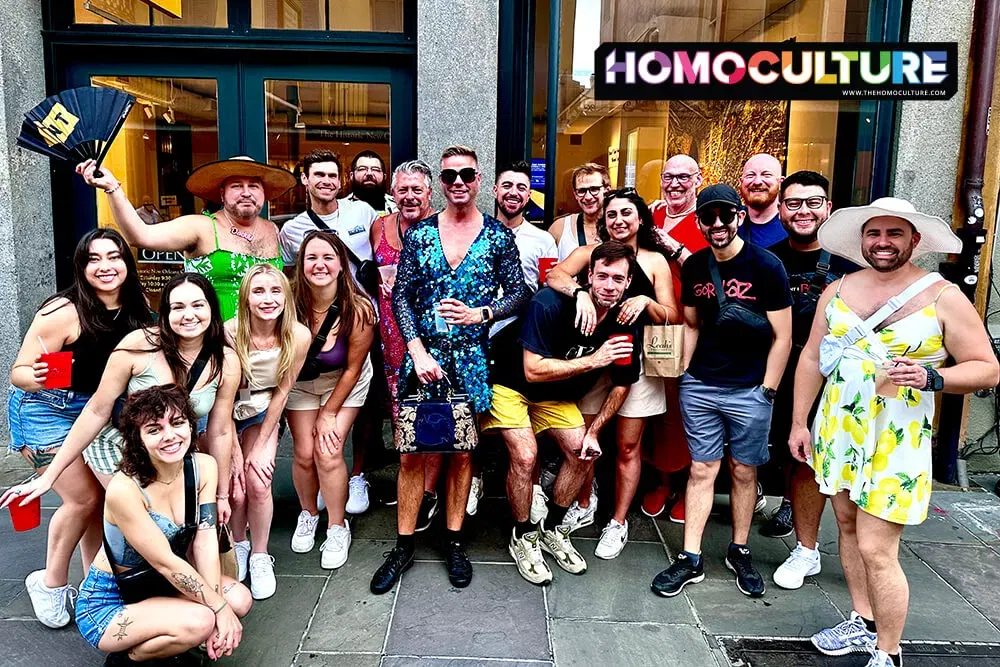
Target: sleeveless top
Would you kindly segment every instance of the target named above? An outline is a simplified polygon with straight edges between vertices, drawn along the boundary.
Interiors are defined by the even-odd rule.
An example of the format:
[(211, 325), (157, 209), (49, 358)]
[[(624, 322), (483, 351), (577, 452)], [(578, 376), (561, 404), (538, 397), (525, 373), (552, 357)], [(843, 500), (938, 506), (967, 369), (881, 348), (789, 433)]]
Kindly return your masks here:
[[(385, 375), (391, 391), (389, 392), (394, 414), (397, 412), (396, 389), (398, 385), (398, 376), (406, 351), (406, 347), (392, 311), (392, 301), (391, 294), (387, 295), (380, 290), (378, 298), (380, 338), (383, 354)], [(384, 226), (387, 219), (392, 216), (382, 217), (383, 231), (379, 243), (374, 253), (375, 260), (379, 266), (391, 266), (398, 265), (401, 251), (391, 246), (387, 240)]]
[(83, 333), (74, 341), (64, 347), (62, 351), (73, 351), (71, 390), (78, 393), (91, 395), (96, 392), (111, 354), (122, 338), (132, 330), (126, 317), (119, 318), (122, 309), (115, 310), (107, 310), (99, 316), (100, 324), (109, 329), (91, 334)]
[(636, 269), (633, 274), (631, 282), (623, 298), (629, 298), (641, 295), (649, 297), (655, 301), (656, 297), (655, 290), (652, 281), (646, 274), (640, 265), (636, 262)]
[(277, 347), (263, 350), (251, 350), (249, 355), (250, 377), (246, 378), (247, 386), (238, 393), (233, 412), (234, 418), (238, 420), (248, 419), (266, 411), (273, 394), (273, 390), (277, 385), (281, 348)]
[[(567, 219), (564, 223), (563, 230), (557, 244), (558, 258), (560, 262), (565, 260), (574, 250), (582, 245), (586, 245), (585, 233), (583, 230), (583, 213), (580, 213), (571, 219)], [(583, 238), (581, 244), (581, 235)]]
[(322, 373), (327, 373), (343, 369), (347, 366), (348, 348), (347, 343), (344, 337), (338, 334), (334, 346), (328, 350), (320, 351), (315, 358)]
[(218, 232), (214, 214), (210, 214), (215, 240), (215, 250), (204, 256), (184, 259), (184, 271), (204, 275), (212, 285), (218, 296), (223, 322), (235, 316), (238, 304), (238, 291), (243, 277), (248, 270), (255, 265), (268, 262), (280, 270), (284, 267), (281, 255), (269, 259), (223, 249), (219, 245)]

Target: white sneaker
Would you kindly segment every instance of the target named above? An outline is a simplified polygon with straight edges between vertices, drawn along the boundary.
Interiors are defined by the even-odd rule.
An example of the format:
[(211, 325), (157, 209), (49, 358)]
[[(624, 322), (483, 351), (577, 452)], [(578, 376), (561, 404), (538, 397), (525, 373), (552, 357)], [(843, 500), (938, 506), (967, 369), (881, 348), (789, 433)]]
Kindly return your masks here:
[(757, 497), (754, 510), (755, 513), (762, 513), (766, 510), (767, 506), (767, 500), (764, 495), (762, 485), (759, 483), (757, 483), (756, 488), (757, 493)]
[(250, 540), (239, 541), (234, 543), (233, 547), (236, 557), (238, 568), (238, 581), (244, 581), (247, 575), (248, 567), (248, 560), (251, 548)]
[(597, 497), (593, 493), (590, 498), (590, 503), (588, 508), (581, 508), (578, 502), (574, 501), (567, 511), (564, 518), (562, 525), (568, 526), (569, 534), (594, 523), (597, 506)]
[(44, 625), (53, 629), (65, 627), (70, 621), (70, 614), (67, 606), (69, 594), (72, 587), (68, 585), (52, 588), (45, 586), (44, 582), (45, 570), (40, 570), (30, 573), (25, 580), (25, 584), (36, 618)]
[(557, 564), (564, 570), (572, 574), (583, 574), (587, 568), (585, 560), (570, 540), (568, 527), (564, 524), (556, 526), (552, 530), (547, 530), (540, 526), (541, 530), (541, 549), (555, 558)]
[(321, 555), (321, 568), (326, 569), (337, 569), (346, 563), (352, 538), (348, 522), (345, 518), (345, 526), (333, 525), (328, 528), (327, 537), (320, 547)]
[(349, 496), (345, 508), (346, 513), (357, 515), (361, 514), (368, 510), (370, 505), (368, 492), (369, 484), (365, 479), (363, 473), (350, 478), (349, 483)]
[(479, 501), (483, 496), (483, 486), (482, 477), (478, 476), (473, 476), (471, 480), (471, 485), (468, 499), (466, 512), (469, 516), (473, 516), (477, 513)]
[(318, 492), (317, 497), (317, 507), (318, 511), (322, 511), (326, 509), (326, 504), (321, 492)]
[(622, 551), (628, 540), (628, 524), (627, 519), (624, 524), (620, 524), (612, 518), (609, 523), (603, 530), (600, 540), (595, 550), (595, 556), (608, 560), (616, 558)]
[(532, 500), (530, 508), (529, 519), (532, 524), (539, 524), (547, 517), (548, 513), (547, 503), (548, 497), (544, 492), (542, 486), (538, 485), (533, 485), (532, 489), (533, 491)]
[(291, 540), (291, 548), (294, 553), (308, 553), (313, 549), (314, 545), (319, 516), (313, 516), (306, 510), (302, 510), (298, 516), (296, 528)]
[(552, 582), (552, 574), (542, 555), (539, 543), (539, 534), (537, 530), (528, 532), (518, 539), (513, 532), (508, 548), (509, 553), (514, 560), (520, 574), (526, 581), (536, 585), (544, 585)]
[(797, 545), (786, 560), (777, 568), (773, 575), (774, 582), (781, 588), (792, 590), (798, 589), (803, 585), (805, 577), (821, 573), (821, 558), (818, 550), (805, 548), (800, 542)]
[(276, 581), (273, 568), (274, 558), (267, 553), (255, 553), (250, 555), (248, 568), (251, 581), (250, 589), (254, 600), (266, 599), (274, 595), (276, 588)]

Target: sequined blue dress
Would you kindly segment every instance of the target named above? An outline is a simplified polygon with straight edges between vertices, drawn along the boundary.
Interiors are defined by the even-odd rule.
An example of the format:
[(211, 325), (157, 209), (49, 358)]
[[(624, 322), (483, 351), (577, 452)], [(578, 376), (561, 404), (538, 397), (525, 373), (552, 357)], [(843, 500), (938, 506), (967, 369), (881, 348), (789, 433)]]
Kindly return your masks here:
[[(495, 218), (484, 214), (483, 228), (456, 269), (452, 269), (445, 256), (439, 233), (438, 214), (413, 226), (406, 232), (393, 293), (393, 310), (404, 342), (419, 337), (428, 353), (440, 364), (455, 390), (468, 394), (476, 413), (488, 410), (492, 399), (487, 361), (489, 324), (453, 326), (449, 332), (440, 333), (436, 330), (434, 305), (445, 298), (455, 298), (471, 308), (490, 306), (497, 321), (517, 313), (530, 299), (530, 291), (524, 281), (519, 254), (513, 233)], [(400, 372), (398, 391), (400, 395), (407, 392), (414, 363), (407, 352)]]

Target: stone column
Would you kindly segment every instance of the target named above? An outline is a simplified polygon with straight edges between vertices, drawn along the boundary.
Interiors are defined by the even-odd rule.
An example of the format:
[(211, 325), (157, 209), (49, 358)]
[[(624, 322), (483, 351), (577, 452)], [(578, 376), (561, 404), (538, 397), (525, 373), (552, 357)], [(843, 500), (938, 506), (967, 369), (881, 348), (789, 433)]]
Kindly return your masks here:
[[(497, 121), (496, 113), (497, 97), (499, 11), (498, 0), (455, 0), (446, 3), (435, 0), (417, 0), (417, 153), (437, 174), (441, 152), (449, 145), (464, 144), (477, 151), (482, 179), (482, 187), (477, 201), (481, 210), (492, 213), (494, 208), (492, 190), (494, 181)], [(434, 206), (444, 205), (439, 183), (435, 182)]]

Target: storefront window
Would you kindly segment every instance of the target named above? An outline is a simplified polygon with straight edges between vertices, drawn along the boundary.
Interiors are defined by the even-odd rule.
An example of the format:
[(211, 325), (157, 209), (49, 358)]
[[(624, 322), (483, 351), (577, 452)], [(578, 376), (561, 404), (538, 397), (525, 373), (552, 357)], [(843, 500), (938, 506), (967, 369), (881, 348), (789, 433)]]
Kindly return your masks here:
[[(106, 156), (104, 164), (122, 184), (123, 191), (147, 224), (154, 224), (188, 214), (199, 213), (207, 207), (206, 202), (190, 194), (185, 187), (186, 180), (194, 168), (218, 158), (217, 82), (213, 79), (178, 79), (119, 76), (100, 76), (91, 78), (91, 85), (118, 88), (137, 98), (124, 126)], [(162, 286), (182, 267), (183, 253), (167, 253), (136, 249), (141, 282), (155, 310)], [(116, 227), (106, 196), (97, 197), (99, 227)]]
[[(228, 27), (228, 13), (227, 0), (184, 0), (180, 2), (181, 18), (175, 18), (157, 8), (158, 3), (139, 0), (75, 0), (75, 24), (96, 24), (146, 26), (206, 27), (223, 28)], [(165, 1), (161, 4), (169, 8), (178, 3)]]
[[(371, 150), (381, 156), (388, 171), (390, 163), (390, 88), (388, 84), (269, 80), (264, 82), (267, 110), (267, 130), (268, 163), (296, 172), (302, 158), (314, 149), (326, 149), (338, 154), (342, 164), (342, 195), (348, 191), (348, 172), (353, 157), (364, 150)], [(306, 208), (304, 187), (299, 185), (281, 198), (271, 202), (271, 218), (279, 223)]]
[(308, 30), (367, 31), (380, 32), (403, 32), (403, 0), (252, 0), (251, 9), (252, 28)]
[[(830, 178), (836, 205), (849, 205), (865, 196), (870, 175), (856, 167), (871, 159), (858, 144), (859, 129), (873, 121), (857, 102), (775, 101), (595, 101), (593, 90), (594, 51), (602, 42), (835, 42), (866, 41), (869, 0), (656, 0), (638, 3), (631, 0), (563, 0), (561, 9), (554, 212), (558, 215), (576, 210), (570, 180), (572, 168), (587, 161), (607, 165), (614, 187), (634, 186), (647, 201), (660, 198), (660, 174), (664, 161), (676, 153), (688, 153), (701, 163), (706, 184), (721, 182), (737, 185), (743, 162), (755, 152), (771, 153), (783, 163), (786, 174), (799, 169), (815, 170)], [(545, 101), (547, 70), (549, 0), (539, 0), (536, 25), (535, 88), (532, 158), (546, 157), (545, 130), (549, 112)]]

